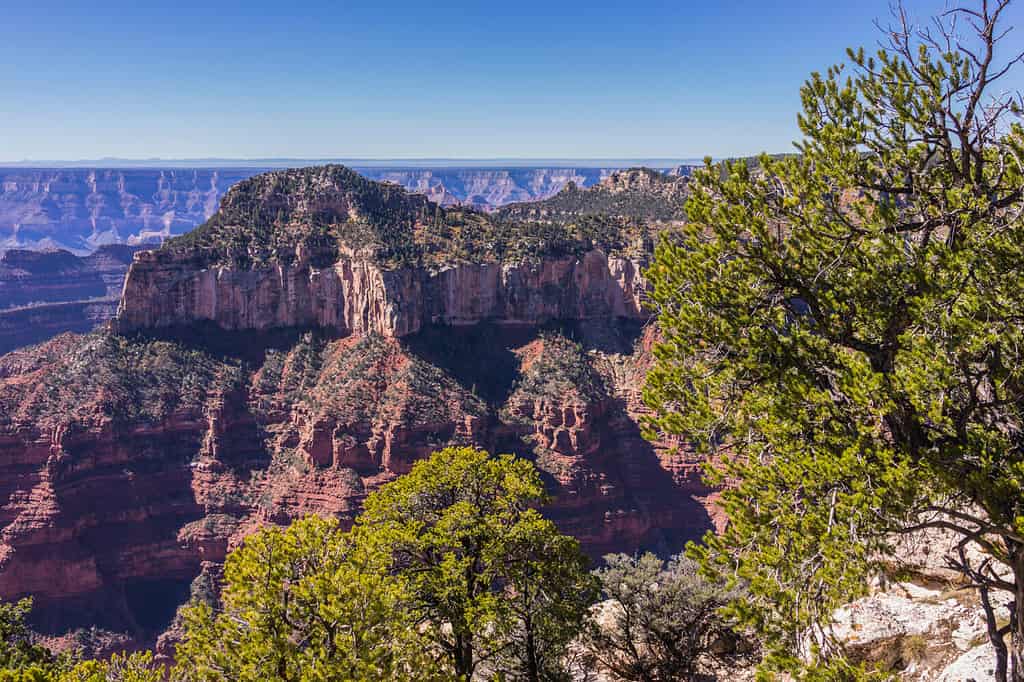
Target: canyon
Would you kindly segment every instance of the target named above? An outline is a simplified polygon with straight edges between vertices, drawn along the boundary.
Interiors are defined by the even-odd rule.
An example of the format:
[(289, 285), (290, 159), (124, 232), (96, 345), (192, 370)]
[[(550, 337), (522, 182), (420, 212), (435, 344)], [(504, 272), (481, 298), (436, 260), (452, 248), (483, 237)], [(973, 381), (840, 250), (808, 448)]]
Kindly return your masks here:
[[(233, 184), (270, 168), (229, 166), (225, 167), (169, 168), (0, 168), (0, 252), (9, 249), (64, 249), (83, 256), (106, 244), (137, 244), (156, 243), (175, 235), (180, 235), (203, 223), (215, 213), (220, 199)], [(514, 202), (542, 200), (554, 195), (570, 182), (580, 187), (593, 186), (616, 168), (562, 167), (529, 167), (485, 168), (469, 167), (407, 168), (388, 166), (359, 166), (355, 169), (371, 179), (395, 183), (445, 206), (467, 204), (486, 211)]]
[(0, 353), (45, 340), (65, 331), (86, 332), (114, 317), (128, 267), (139, 248), (125, 245), (105, 245), (88, 256), (81, 257), (64, 250), (33, 251), (18, 249), (9, 250), (0, 257)]
[(715, 493), (701, 483), (700, 461), (683, 441), (643, 439), (641, 387), (659, 334), (644, 306), (644, 275), (655, 233), (679, 223), (686, 179), (638, 169), (612, 174), (588, 190), (570, 186), (547, 200), (491, 214), (463, 206), (444, 207), (392, 184), (373, 182), (342, 166), (265, 173), (236, 183), (203, 227), (134, 256), (113, 322), (89, 334), (67, 334), (0, 357), (0, 598), (35, 597), (34, 625), (56, 645), (82, 647), (87, 655), (158, 641), (161, 653), (173, 650), (175, 611), (189, 599), (213, 599), (225, 555), (255, 529), (316, 512), (351, 522), (367, 492), (409, 470), (414, 462), (448, 444), (468, 444), (530, 458), (540, 468), (554, 499), (545, 511), (595, 559), (610, 551), (674, 551), (716, 525)]
[[(211, 218), (226, 190), (260, 169), (232, 167), (223, 169), (133, 168), (0, 169), (0, 353), (42, 341), (66, 331), (86, 332), (113, 318), (132, 254), (190, 230)], [(560, 198), (559, 210), (566, 213), (566, 203), (581, 200), (594, 204), (597, 196), (581, 194), (583, 188), (594, 186), (616, 172), (608, 168), (530, 167), (492, 168), (402, 168), (379, 166), (359, 169), (362, 176), (399, 185), (445, 207), (467, 206), (486, 211), (505, 210), (505, 217), (519, 217), (539, 200)], [(315, 286), (336, 288), (344, 285), (333, 273), (326, 273)], [(233, 285), (206, 281), (203, 290), (224, 294)], [(496, 272), (467, 275), (471, 267), (444, 277), (503, 276)], [(672, 178), (688, 174), (692, 167), (682, 166), (667, 171)], [(215, 273), (204, 273), (208, 281)], [(316, 317), (310, 309), (305, 317)]]

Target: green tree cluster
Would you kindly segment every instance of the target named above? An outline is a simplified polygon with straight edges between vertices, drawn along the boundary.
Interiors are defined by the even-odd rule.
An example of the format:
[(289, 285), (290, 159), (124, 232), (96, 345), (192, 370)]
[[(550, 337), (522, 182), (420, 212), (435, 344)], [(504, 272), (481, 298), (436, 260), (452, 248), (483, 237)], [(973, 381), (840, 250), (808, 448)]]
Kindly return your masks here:
[[(696, 575), (691, 560), (677, 557), (667, 568), (651, 554), (635, 560), (621, 555), (606, 557), (608, 566), (593, 574), (576, 540), (563, 534), (536, 509), (547, 500), (538, 470), (529, 462), (509, 455), (495, 457), (475, 448), (445, 448), (369, 496), (352, 530), (344, 531), (337, 520), (312, 516), (283, 527), (268, 527), (252, 535), (227, 557), (219, 599), (196, 599), (182, 610), (178, 624), (183, 634), (170, 669), (148, 652), (116, 655), (108, 659), (79, 661), (72, 656), (57, 656), (37, 644), (25, 620), (32, 603), (0, 604), (0, 682), (266, 682), (350, 682), (374, 680), (419, 681), (567, 682), (595, 660), (613, 679), (655, 681), (694, 675), (706, 654), (730, 635), (715, 613), (733, 593)], [(608, 627), (596, 627), (594, 604), (601, 593), (621, 606), (621, 615)]]
[(580, 630), (595, 593), (595, 582), (577, 542), (561, 533), (534, 508), (546, 499), (538, 472), (530, 463), (510, 456), (493, 457), (473, 448), (448, 448), (415, 465), (409, 473), (371, 493), (353, 531), (342, 531), (337, 522), (310, 516), (284, 529), (268, 528), (253, 535), (227, 559), (220, 608), (197, 603), (186, 610), (173, 678), (190, 682), (278, 680), (298, 682), (376, 680), (566, 680), (566, 648)]

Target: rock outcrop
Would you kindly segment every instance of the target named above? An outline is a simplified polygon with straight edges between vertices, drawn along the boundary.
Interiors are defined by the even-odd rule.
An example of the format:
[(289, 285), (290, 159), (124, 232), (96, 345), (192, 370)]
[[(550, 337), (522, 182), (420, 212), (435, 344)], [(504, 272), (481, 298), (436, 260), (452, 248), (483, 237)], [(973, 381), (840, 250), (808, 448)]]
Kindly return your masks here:
[(570, 183), (558, 193), (543, 201), (510, 204), (496, 212), (501, 217), (518, 220), (564, 220), (596, 215), (615, 216), (652, 221), (677, 221), (684, 217), (684, 206), (687, 195), (688, 174), (666, 174), (647, 168), (632, 168), (611, 173), (594, 186), (586, 188)]
[[(869, 594), (836, 610), (830, 634), (842, 647), (849, 660), (892, 673), (896, 679), (912, 682), (989, 682), (995, 680), (996, 653), (989, 640), (985, 615), (977, 589), (958, 571), (951, 568), (950, 559), (959, 558), (959, 535), (947, 530), (929, 529), (894, 536), (890, 554), (886, 557), (886, 568), (871, 581)], [(965, 551), (971, 562), (985, 559), (979, 548), (970, 547)]]
[[(272, 173), (242, 182), (228, 194), (217, 217), (185, 238), (170, 241), (165, 249), (139, 254), (129, 270), (116, 325), (122, 333), (211, 322), (226, 330), (265, 330), (280, 327), (318, 326), (343, 334), (408, 335), (431, 323), (462, 325), (488, 321), (534, 325), (557, 319), (643, 318), (641, 270), (644, 264), (643, 240), (629, 233), (637, 228), (616, 222), (588, 227), (593, 234), (585, 234), (579, 226), (540, 227), (506, 220), (499, 222), (482, 213), (445, 210), (422, 197), (385, 184), (370, 182), (343, 166)], [(639, 192), (649, 185), (662, 187), (644, 171)], [(630, 253), (624, 246), (638, 241), (641, 248)], [(660, 206), (657, 193), (651, 201)]]

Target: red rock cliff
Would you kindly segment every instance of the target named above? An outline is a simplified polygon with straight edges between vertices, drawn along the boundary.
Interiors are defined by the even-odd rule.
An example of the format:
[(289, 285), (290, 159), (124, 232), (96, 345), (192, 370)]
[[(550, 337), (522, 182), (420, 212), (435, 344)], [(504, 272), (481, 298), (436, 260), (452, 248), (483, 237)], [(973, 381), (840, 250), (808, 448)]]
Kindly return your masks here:
[[(223, 226), (177, 245), (140, 255), (132, 265), (115, 330), (59, 338), (0, 358), (0, 598), (35, 595), (39, 628), (77, 641), (97, 627), (107, 642), (149, 642), (170, 624), (177, 607), (189, 598), (210, 599), (225, 554), (257, 527), (318, 512), (352, 521), (367, 493), (446, 444), (469, 444), (531, 458), (540, 467), (555, 498), (547, 512), (592, 554), (648, 548), (673, 551), (711, 526), (709, 492), (700, 484), (697, 461), (675, 443), (648, 443), (639, 435), (640, 390), (654, 332), (641, 309), (643, 254), (619, 252), (589, 237), (570, 244), (548, 225), (520, 228), (491, 225), (482, 217), (444, 217), (418, 200), (334, 172), (254, 179), (248, 190), (275, 205), (273, 229)], [(554, 253), (468, 259), (480, 234), (506, 250), (510, 231), (518, 239), (562, 244)], [(319, 233), (293, 214), (324, 216), (322, 204), (291, 200), (296, 191), (341, 211)], [(426, 228), (447, 236), (440, 255), (462, 254), (440, 265), (430, 235), (417, 237), (413, 258), (403, 235)], [(364, 221), (396, 213), (413, 217), (396, 233), (386, 221), (368, 234)], [(330, 241), (355, 227), (372, 250)]]
[(436, 271), (423, 268), (384, 269), (368, 259), (346, 254), (327, 267), (318, 268), (305, 261), (244, 270), (224, 266), (200, 267), (162, 251), (139, 253), (130, 268), (118, 311), (117, 328), (122, 332), (188, 325), (207, 320), (226, 330), (265, 330), (280, 327), (322, 327), (343, 335), (375, 333), (385, 336), (406, 336), (434, 323), (462, 325), (488, 321), (537, 325), (552, 320), (578, 320), (620, 317), (643, 320), (641, 263), (593, 249), (582, 254), (515, 263), (452, 264)]

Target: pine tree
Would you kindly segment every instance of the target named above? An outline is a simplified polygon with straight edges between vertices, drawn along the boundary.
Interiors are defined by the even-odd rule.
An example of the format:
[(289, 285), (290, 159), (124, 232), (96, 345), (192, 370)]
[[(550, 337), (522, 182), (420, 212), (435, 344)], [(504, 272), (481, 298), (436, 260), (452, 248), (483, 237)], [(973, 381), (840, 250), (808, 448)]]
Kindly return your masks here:
[(538, 471), (530, 462), (508, 455), (493, 457), (477, 448), (445, 448), (415, 465), (410, 472), (368, 496), (354, 532), (360, 542), (391, 555), (391, 572), (408, 582), (413, 609), (428, 626), (424, 633), (443, 654), (458, 680), (480, 679), (485, 672), (499, 679), (537, 682), (567, 679), (563, 665), (568, 644), (579, 631), (596, 591), (595, 580), (586, 572), (587, 560), (574, 539), (563, 535), (533, 507), (547, 499)]
[[(765, 636), (775, 668), (798, 670), (803, 660), (825, 664), (841, 653), (824, 628), (836, 606), (864, 591), (865, 579), (900, 535), (933, 527), (956, 533), (960, 549), (949, 560), (979, 591), (986, 609), (999, 680), (1024, 680), (1024, 223), (1024, 130), (1017, 121), (1019, 98), (1002, 92), (1003, 79), (1022, 56), (1006, 53), (1006, 0), (980, 2), (946, 11), (925, 29), (915, 29), (898, 8), (886, 47), (871, 57), (862, 50), (848, 51), (849, 63), (812, 76), (802, 89), (799, 155), (707, 167), (695, 175), (684, 231), (659, 245), (650, 275), (662, 334), (644, 397), (657, 414), (646, 425), (651, 433), (685, 434), (712, 456), (714, 481), (726, 484), (727, 530), (693, 551), (711, 572), (743, 578), (750, 590), (731, 610)], [(971, 559), (970, 546), (981, 549), (984, 560)]]

